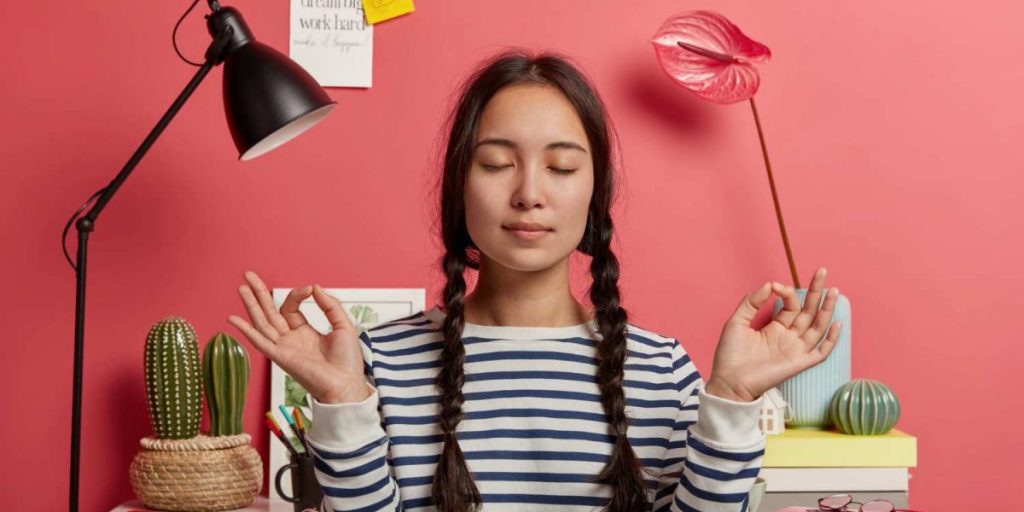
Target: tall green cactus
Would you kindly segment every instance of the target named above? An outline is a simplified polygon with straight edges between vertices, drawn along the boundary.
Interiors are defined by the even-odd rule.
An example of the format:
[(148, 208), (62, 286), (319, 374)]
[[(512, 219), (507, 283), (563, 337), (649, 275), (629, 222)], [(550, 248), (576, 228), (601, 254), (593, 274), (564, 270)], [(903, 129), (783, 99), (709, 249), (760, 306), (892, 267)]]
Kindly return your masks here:
[(207, 344), (204, 350), (202, 365), (208, 407), (210, 415), (211, 436), (234, 435), (242, 433), (242, 414), (246, 397), (250, 366), (247, 352), (234, 337), (219, 331)]
[(171, 439), (185, 439), (198, 436), (202, 409), (202, 383), (195, 330), (184, 318), (171, 316), (164, 319), (153, 325), (147, 336), (145, 350), (145, 376), (147, 401), (154, 432), (158, 438)]

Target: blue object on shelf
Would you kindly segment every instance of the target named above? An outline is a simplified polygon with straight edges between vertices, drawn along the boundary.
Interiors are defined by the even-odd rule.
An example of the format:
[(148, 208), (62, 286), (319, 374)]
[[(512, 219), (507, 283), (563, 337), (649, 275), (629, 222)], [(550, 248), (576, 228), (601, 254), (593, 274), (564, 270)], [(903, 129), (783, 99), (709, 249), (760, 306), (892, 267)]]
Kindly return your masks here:
[[(851, 333), (852, 325), (850, 304), (846, 296), (839, 294), (830, 324), (842, 321), (838, 343), (825, 360), (783, 382), (779, 387), (785, 400), (789, 405), (789, 416), (786, 421), (786, 427), (799, 428), (827, 429), (832, 423), (829, 413), (830, 402), (836, 390), (851, 379), (852, 350), (851, 343)], [(776, 298), (772, 315), (773, 319), (782, 308), (782, 298)], [(797, 288), (796, 292), (802, 306), (808, 291), (804, 288)], [(822, 293), (822, 302), (826, 294)]]

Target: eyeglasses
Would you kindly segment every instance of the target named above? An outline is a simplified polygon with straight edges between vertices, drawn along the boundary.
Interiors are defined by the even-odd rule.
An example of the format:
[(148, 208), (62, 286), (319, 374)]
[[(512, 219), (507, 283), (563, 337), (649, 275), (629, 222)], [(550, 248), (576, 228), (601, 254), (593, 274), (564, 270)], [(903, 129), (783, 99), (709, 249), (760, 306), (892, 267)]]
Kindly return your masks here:
[(838, 494), (818, 499), (818, 511), (841, 512), (903, 512), (904, 509), (897, 510), (892, 502), (885, 499), (876, 499), (863, 503), (854, 501), (852, 496), (848, 494)]

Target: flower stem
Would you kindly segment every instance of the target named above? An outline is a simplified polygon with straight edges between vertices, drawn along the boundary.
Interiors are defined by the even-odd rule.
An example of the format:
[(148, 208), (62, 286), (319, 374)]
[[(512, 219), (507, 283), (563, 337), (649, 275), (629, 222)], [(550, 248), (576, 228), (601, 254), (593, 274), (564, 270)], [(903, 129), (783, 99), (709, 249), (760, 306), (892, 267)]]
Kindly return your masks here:
[(766, 167), (775, 210), (783, 241), (792, 278), (795, 288), (801, 288), (799, 279), (787, 234), (783, 218), (767, 150), (765, 139), (755, 102), (752, 95), (749, 99), (758, 133), (764, 161)]

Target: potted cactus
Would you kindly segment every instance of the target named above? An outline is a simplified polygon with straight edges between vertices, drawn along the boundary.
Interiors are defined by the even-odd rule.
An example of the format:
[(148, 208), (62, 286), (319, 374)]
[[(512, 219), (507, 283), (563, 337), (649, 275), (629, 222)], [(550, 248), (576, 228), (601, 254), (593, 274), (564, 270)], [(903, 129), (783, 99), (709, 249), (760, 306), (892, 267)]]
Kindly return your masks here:
[[(250, 504), (261, 486), (263, 478), (262, 461), (251, 443), (251, 437), (242, 431), (241, 420), (250, 370), (248, 355), (235, 339), (224, 333), (217, 333), (207, 344), (200, 364), (196, 330), (182, 317), (168, 317), (156, 323), (150, 330), (146, 340), (144, 365), (147, 401), (154, 434), (141, 440), (142, 448), (132, 461), (129, 477), (135, 493), (147, 507), (160, 510), (224, 510), (240, 508)], [(204, 389), (211, 418), (210, 435), (199, 434)]]
[(202, 358), (202, 369), (210, 421), (210, 434), (214, 436), (237, 435), (242, 433), (242, 414), (246, 396), (250, 367), (248, 354), (234, 337), (219, 331), (207, 344)]
[(178, 317), (169, 317), (157, 323), (150, 329), (145, 346), (145, 376), (147, 403), (152, 424), (156, 437), (162, 439), (189, 439), (199, 434), (202, 402), (202, 383), (195, 330), (185, 319)]

